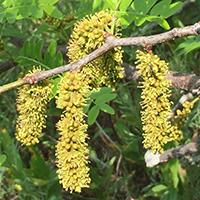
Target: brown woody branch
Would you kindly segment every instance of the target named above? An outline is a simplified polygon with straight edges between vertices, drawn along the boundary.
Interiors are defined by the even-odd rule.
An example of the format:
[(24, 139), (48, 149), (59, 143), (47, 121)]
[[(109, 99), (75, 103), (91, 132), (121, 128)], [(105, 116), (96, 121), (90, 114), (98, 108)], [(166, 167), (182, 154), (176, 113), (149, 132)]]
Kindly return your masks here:
[[(37, 72), (30, 77), (24, 77), (23, 80), (24, 82), (20, 85), (29, 84), (33, 84), (46, 79), (56, 74), (59, 74), (68, 71), (78, 70), (89, 63), (90, 62), (109, 50), (115, 47), (120, 46), (127, 46), (134, 45), (141, 46), (146, 49), (149, 50), (156, 44), (164, 42), (175, 39), (181, 37), (183, 37), (191, 35), (198, 35), (200, 32), (200, 22), (198, 22), (193, 25), (184, 27), (185, 28), (175, 28), (170, 31), (164, 33), (151, 36), (138, 37), (122, 38), (116, 38), (112, 35), (107, 35), (103, 38), (105, 38), (105, 43), (101, 47), (85, 57), (75, 62), (55, 68), (50, 70), (42, 71)], [(6, 91), (6, 90), (14, 88), (14, 86), (12, 87), (8, 87), (4, 86), (4, 88), (0, 87), (0, 94)]]
[[(199, 95), (200, 85), (200, 77), (193, 74), (185, 74), (178, 72), (172, 71), (171, 70), (167, 76), (167, 79), (171, 81), (171, 87), (186, 91), (191, 92), (194, 94), (195, 94)], [(142, 81), (141, 77), (140, 76), (135, 67), (135, 66), (127, 64), (128, 63), (123, 63), (122, 66), (124, 67), (125, 71), (124, 75), (123, 73), (124, 78), (125, 78), (128, 80)]]
[(153, 167), (159, 164), (165, 163), (172, 159), (177, 159), (182, 160), (182, 163), (195, 164), (199, 163), (200, 159), (200, 135), (199, 135), (196, 137), (190, 142), (186, 144), (167, 150), (162, 154), (155, 154), (157, 155), (150, 154), (148, 151), (149, 156), (147, 156), (145, 155), (146, 158), (148, 157), (148, 159), (146, 159), (145, 159), (147, 167)]

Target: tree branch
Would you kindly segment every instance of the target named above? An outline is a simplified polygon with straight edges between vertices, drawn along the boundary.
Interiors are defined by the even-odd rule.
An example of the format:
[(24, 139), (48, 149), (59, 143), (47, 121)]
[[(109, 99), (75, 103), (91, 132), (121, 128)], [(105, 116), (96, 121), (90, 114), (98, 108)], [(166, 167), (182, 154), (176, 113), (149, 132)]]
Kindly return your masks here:
[[(200, 94), (200, 77), (193, 74), (184, 74), (179, 72), (173, 71), (169, 71), (169, 74), (167, 74), (167, 78), (170, 82), (171, 80), (171, 87), (174, 88), (181, 90), (183, 90), (199, 96)], [(128, 80), (134, 80), (138, 82), (143, 80), (142, 79), (136, 69), (135, 66), (127, 64), (128, 63), (123, 63), (122, 66), (124, 67), (125, 71), (124, 75), (122, 76)]]
[(194, 164), (199, 163), (200, 157), (199, 159), (200, 151), (200, 135), (199, 135), (190, 142), (184, 145), (179, 146), (175, 148), (170, 148), (172, 149), (167, 150), (162, 154), (158, 154), (158, 153), (154, 155), (151, 151), (152, 150), (148, 150), (145, 155), (145, 160), (147, 167), (153, 167), (159, 164), (161, 164), (167, 162), (172, 159), (176, 158), (177, 159), (182, 160), (183, 164), (186, 163)]
[[(198, 35), (200, 32), (200, 22), (198, 22), (193, 25), (184, 27), (185, 28), (175, 28), (170, 31), (161, 34), (157, 34), (152, 36), (134, 37), (126, 38), (115, 38), (112, 34), (104, 35), (105, 43), (101, 47), (85, 57), (79, 60), (69, 64), (68, 65), (64, 65), (50, 70), (42, 71), (37, 72), (30, 77), (27, 77), (27, 76), (23, 78), (24, 83), (21, 84), (33, 84), (43, 80), (56, 74), (59, 74), (68, 71), (79, 70), (90, 62), (109, 50), (115, 47), (120, 46), (127, 46), (134, 45), (141, 46), (146, 49), (149, 50), (156, 44), (164, 42), (175, 39), (179, 37), (183, 37), (191, 35)], [(6, 91), (4, 86), (4, 90), (1, 86), (0, 89), (0, 94), (5, 91)], [(14, 88), (14, 86), (9, 88), (10, 89)]]

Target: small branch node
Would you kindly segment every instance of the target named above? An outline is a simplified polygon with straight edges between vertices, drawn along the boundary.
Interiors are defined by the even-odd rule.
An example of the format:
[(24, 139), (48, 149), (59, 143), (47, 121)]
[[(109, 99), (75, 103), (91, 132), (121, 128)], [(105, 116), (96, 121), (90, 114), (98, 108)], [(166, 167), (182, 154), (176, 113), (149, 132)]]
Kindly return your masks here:
[(32, 84), (37, 83), (37, 82), (34, 76), (26, 76), (22, 79), (25, 83), (30, 84)]

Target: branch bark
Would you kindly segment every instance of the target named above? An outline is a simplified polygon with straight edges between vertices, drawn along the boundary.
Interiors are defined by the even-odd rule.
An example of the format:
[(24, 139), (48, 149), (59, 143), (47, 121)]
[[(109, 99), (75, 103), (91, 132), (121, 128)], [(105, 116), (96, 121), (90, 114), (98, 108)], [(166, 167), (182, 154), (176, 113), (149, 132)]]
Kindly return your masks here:
[(155, 155), (150, 152), (152, 150), (148, 150), (146, 154), (145, 153), (145, 158), (146, 166), (149, 167), (153, 167), (157, 165), (165, 163), (172, 159), (177, 159), (182, 160), (182, 163), (185, 164), (195, 164), (199, 163), (200, 159), (200, 135), (199, 135), (196, 137), (190, 142), (184, 145), (179, 146), (175, 148), (170, 148), (172, 149), (167, 150), (162, 154), (155, 154)]
[[(101, 47), (85, 57), (79, 60), (74, 62), (67, 65), (64, 65), (50, 70), (42, 71), (37, 72), (30, 77), (24, 77), (23, 80), (24, 82), (20, 85), (29, 84), (33, 84), (46, 79), (56, 74), (59, 74), (68, 71), (79, 70), (90, 62), (109, 50), (115, 47), (120, 46), (128, 46), (132, 45), (141, 46), (147, 50), (149, 50), (156, 44), (164, 42), (175, 39), (181, 37), (183, 37), (191, 35), (196, 35), (200, 34), (200, 22), (198, 22), (193, 25), (184, 27), (185, 28), (175, 28), (170, 31), (161, 34), (157, 34), (152, 36), (134, 37), (126, 38), (115, 38), (114, 36), (109, 34), (104, 36), (105, 42)], [(6, 87), (7, 89), (0, 87), (0, 94), (10, 89), (14, 88), (14, 86), (12, 87)], [(184, 79), (186, 84), (189, 85), (189, 81), (192, 79)], [(181, 84), (174, 84), (175, 87)], [(195, 78), (196, 82), (195, 83), (198, 81)]]

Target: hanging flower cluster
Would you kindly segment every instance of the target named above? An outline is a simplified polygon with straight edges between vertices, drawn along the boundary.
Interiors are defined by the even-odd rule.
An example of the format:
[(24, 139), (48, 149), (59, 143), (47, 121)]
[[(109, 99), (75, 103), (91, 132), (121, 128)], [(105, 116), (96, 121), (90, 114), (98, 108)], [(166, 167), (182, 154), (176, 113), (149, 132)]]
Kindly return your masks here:
[[(58, 123), (58, 129), (60, 132), (60, 137), (56, 149), (57, 165), (59, 169), (57, 171), (60, 181), (65, 189), (71, 192), (81, 192), (81, 188), (88, 187), (91, 181), (88, 173), (89, 169), (87, 166), (88, 162), (86, 154), (89, 153), (86, 142), (87, 134), (84, 133), (87, 131), (87, 126), (84, 119), (83, 107), (86, 106), (86, 101), (91, 90), (103, 84), (114, 87), (122, 76), (122, 69), (120, 64), (122, 63), (122, 50), (118, 47), (107, 52), (103, 55), (93, 61), (83, 68), (80, 73), (71, 73), (67, 72), (60, 82), (59, 96), (57, 100), (57, 107), (64, 109), (61, 119)], [(71, 63), (84, 57), (101, 46), (104, 42), (103, 36), (106, 32), (105, 27), (111, 28), (113, 16), (106, 11), (102, 11), (92, 16), (88, 16), (75, 24), (75, 25), (68, 48), (68, 56)], [(119, 24), (117, 20), (114, 29), (115, 35), (117, 38)]]
[(196, 102), (200, 99), (198, 98), (195, 99), (191, 102), (187, 101), (183, 103), (183, 107), (182, 111), (178, 109), (176, 115), (172, 121), (172, 124), (170, 138), (172, 138), (174, 140), (178, 141), (182, 139), (183, 139), (182, 133), (181, 129), (184, 124), (184, 123), (186, 119), (189, 115), (191, 112), (191, 110)]
[(170, 108), (171, 104), (168, 99), (171, 94), (169, 88), (170, 82), (166, 78), (168, 71), (168, 64), (162, 60), (156, 55), (145, 53), (141, 51), (137, 51), (137, 57), (138, 61), (135, 63), (139, 64), (136, 66), (144, 81), (142, 83), (142, 92), (141, 97), (143, 100), (141, 103), (141, 108), (143, 109), (141, 118), (143, 125), (144, 148), (151, 149), (153, 153), (159, 152), (161, 153), (164, 151), (162, 147), (168, 142), (172, 140), (169, 136), (170, 132), (171, 124), (167, 119), (170, 114)]
[[(113, 19), (114, 21), (113, 15), (106, 11), (101, 11), (92, 16), (88, 16), (75, 24), (75, 25), (68, 48), (68, 55), (70, 62), (76, 61), (84, 57), (92, 52), (104, 44), (104, 35), (107, 31), (106, 32), (106, 28), (112, 29)], [(116, 87), (117, 83), (122, 77), (122, 73), (123, 69), (120, 64), (122, 63), (122, 52), (121, 47), (117, 47), (111, 50), (110, 50), (93, 61), (91, 62), (83, 68), (83, 73), (87, 74), (91, 78), (91, 82), (95, 88), (103, 84), (109, 87)], [(119, 30), (119, 23), (116, 19), (114, 29), (114, 33), (115, 37), (120, 37)]]
[[(29, 145), (34, 144), (39, 142), (38, 137), (41, 133), (43, 128), (45, 128), (46, 117), (45, 113), (47, 104), (50, 99), (49, 96), (52, 90), (53, 86), (52, 81), (50, 80), (46, 80), (44, 81), (36, 84), (30, 85), (28, 84), (18, 88), (17, 108), (19, 115), (17, 120), (16, 131), (16, 139), (20, 141), (22, 145)], [(33, 68), (33, 71), (29, 71), (28, 75), (26, 76), (30, 76), (33, 74), (41, 69), (37, 69)]]
[(0, 51), (1, 55), (4, 55), (6, 51), (4, 42), (2, 38), (1, 39), (1, 34), (0, 37)]
[(70, 22), (75, 19), (74, 17), (74, 13), (72, 13), (68, 15), (63, 15), (63, 18), (62, 19), (58, 19), (53, 17), (46, 13), (45, 14), (43, 18), (44, 21), (48, 24), (52, 26), (53, 28), (58, 29), (62, 27), (63, 28)]
[(59, 96), (57, 100), (57, 107), (61, 108), (65, 110), (57, 126), (59, 131), (60, 137), (56, 147), (57, 167), (59, 168), (57, 171), (60, 181), (65, 189), (70, 191), (81, 192), (81, 188), (85, 187), (89, 187), (90, 180), (88, 172), (90, 170), (87, 166), (88, 162), (86, 154), (90, 153), (88, 152), (86, 140), (87, 136), (88, 135), (84, 133), (87, 131), (87, 125), (82, 117), (84, 117), (83, 108), (86, 104), (85, 103), (89, 93), (89, 87), (84, 75), (78, 73), (72, 74), (69, 72), (67, 72), (61, 81), (60, 85)]

